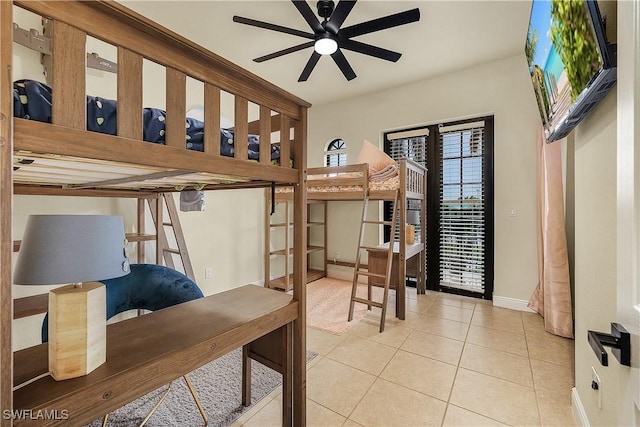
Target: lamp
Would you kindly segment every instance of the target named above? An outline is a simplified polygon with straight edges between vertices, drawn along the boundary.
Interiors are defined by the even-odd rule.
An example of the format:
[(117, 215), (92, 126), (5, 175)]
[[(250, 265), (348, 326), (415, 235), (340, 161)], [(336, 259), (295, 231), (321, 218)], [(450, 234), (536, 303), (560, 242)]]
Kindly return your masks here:
[(106, 294), (104, 285), (95, 281), (124, 276), (130, 272), (126, 251), (126, 242), (122, 217), (103, 215), (31, 215), (28, 220), (20, 247), (14, 275), (14, 283), (24, 285), (40, 285), (71, 284), (49, 291), (49, 370), (54, 379), (61, 380), (86, 375), (106, 361)]
[(314, 48), (315, 52), (321, 55), (330, 55), (336, 52), (338, 45), (337, 41), (330, 34), (326, 33), (319, 38), (315, 41)]
[(420, 224), (420, 210), (414, 210), (410, 209), (406, 211), (406, 223), (407, 221), (405, 239), (407, 244), (413, 244), (415, 241), (415, 225)]

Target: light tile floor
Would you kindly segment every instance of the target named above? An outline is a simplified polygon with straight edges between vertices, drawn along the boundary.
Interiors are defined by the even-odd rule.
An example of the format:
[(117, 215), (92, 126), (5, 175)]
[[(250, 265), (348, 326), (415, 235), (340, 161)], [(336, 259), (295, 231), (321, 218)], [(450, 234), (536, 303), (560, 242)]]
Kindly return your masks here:
[[(308, 365), (307, 386), (307, 425), (312, 426), (495, 426), (502, 425), (525, 426), (576, 426), (571, 409), (571, 390), (574, 380), (574, 341), (545, 333), (541, 317), (535, 314), (493, 307), (490, 302), (434, 292), (417, 296), (415, 289), (408, 288), (406, 321), (395, 319), (393, 305), (388, 309), (385, 331), (379, 334), (379, 312), (373, 312), (340, 336), (309, 328), (307, 335), (309, 349), (319, 353)], [(281, 391), (275, 390), (235, 422), (232, 426), (281, 426), (280, 410)]]

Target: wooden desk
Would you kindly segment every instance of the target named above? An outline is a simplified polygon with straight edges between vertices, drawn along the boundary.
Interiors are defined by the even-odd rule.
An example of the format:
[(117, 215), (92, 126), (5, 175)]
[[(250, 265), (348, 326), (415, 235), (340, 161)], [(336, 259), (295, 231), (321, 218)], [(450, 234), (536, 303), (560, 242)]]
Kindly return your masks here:
[[(390, 284), (389, 289), (395, 289), (397, 293), (396, 298), (396, 317), (405, 320), (405, 315), (406, 277), (400, 277), (400, 271), (398, 267), (399, 257), (399, 243), (395, 241), (394, 246)], [(422, 256), (424, 252), (424, 244), (418, 243), (406, 244), (405, 256), (406, 258), (406, 275), (412, 275), (417, 278), (417, 285), (419, 291), (424, 288), (425, 283), (424, 278), (424, 257)], [(387, 253), (379, 251), (369, 251), (368, 256), (368, 271), (372, 273), (381, 274), (385, 273), (387, 262)], [(379, 278), (369, 277), (368, 282), (371, 286), (375, 286), (379, 287), (384, 286), (384, 280)], [(388, 247), (388, 242), (377, 247), (386, 250)]]
[[(175, 306), (107, 326), (107, 362), (86, 376), (57, 382), (48, 375), (13, 392), (14, 409), (58, 411), (67, 410), (68, 420), (14, 420), (14, 426), (82, 425), (102, 416), (151, 391), (156, 389), (233, 350), (255, 341), (273, 340), (272, 349), (277, 347), (296, 316), (298, 304), (290, 295), (262, 287), (249, 285)], [(14, 384), (19, 384), (48, 371), (46, 343), (14, 353)], [(291, 394), (285, 392), (283, 406), (291, 409)], [(286, 371), (291, 379), (292, 364), (287, 362)], [(291, 414), (283, 414), (283, 423), (291, 420)], [(282, 361), (292, 360), (285, 350)]]

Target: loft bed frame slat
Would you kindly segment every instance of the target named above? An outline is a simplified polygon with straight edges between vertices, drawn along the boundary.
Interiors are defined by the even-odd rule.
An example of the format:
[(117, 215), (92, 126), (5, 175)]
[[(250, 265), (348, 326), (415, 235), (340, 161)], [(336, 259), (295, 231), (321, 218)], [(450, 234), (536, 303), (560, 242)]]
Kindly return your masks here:
[(185, 128), (186, 106), (186, 76), (183, 72), (168, 67), (166, 70), (166, 98), (171, 102), (167, 102), (166, 111), (166, 142), (168, 146), (179, 148), (183, 148), (185, 144)]
[(208, 83), (205, 83), (204, 92), (204, 100), (205, 108), (204, 113), (205, 117), (204, 142), (204, 153), (220, 156), (220, 134), (218, 131), (221, 122), (220, 115), (221, 106), (220, 103), (220, 89), (217, 87)]
[[(279, 125), (280, 133), (280, 142), (281, 158), (288, 159), (290, 155), (290, 145), (291, 145), (289, 128), (290, 130), (289, 118), (281, 113), (280, 118), (280, 127)], [(288, 167), (289, 163), (284, 161), (283, 166)]]
[(260, 155), (259, 161), (262, 163), (270, 163), (271, 137), (271, 112), (269, 108), (260, 105), (260, 112), (259, 127), (258, 131), (260, 143)]
[[(115, 2), (109, 1), (19, 1), (0, 3), (0, 90), (0, 239), (0, 372), (0, 402), (5, 409), (13, 409), (12, 396), (19, 396), (19, 402), (27, 402), (38, 393), (46, 399), (45, 381), (38, 380), (13, 394), (12, 311), (12, 194), (138, 198), (138, 210), (148, 198), (161, 222), (162, 212), (156, 205), (162, 192), (175, 191), (177, 186), (196, 184), (208, 190), (223, 189), (262, 188), (272, 185), (294, 185), (294, 241), (300, 249), (293, 252), (293, 302), (285, 307), (260, 314), (260, 330), (250, 322), (232, 325), (239, 332), (224, 336), (220, 354), (254, 339), (264, 333), (293, 325), (293, 367), (286, 374), (293, 378), (293, 424), (304, 426), (306, 421), (306, 297), (304, 284), (306, 280), (306, 202), (307, 110), (310, 104)], [(52, 98), (52, 124), (12, 117), (12, 68), (13, 4), (53, 21), (48, 29), (52, 42), (50, 81), (55, 93)], [(117, 50), (117, 135), (86, 131), (86, 41), (89, 36), (115, 46)], [(166, 70), (166, 145), (143, 142), (143, 63), (145, 59), (158, 64)], [(185, 149), (186, 83), (187, 77), (203, 83), (205, 106), (204, 153)], [(234, 157), (223, 156), (220, 150), (221, 91), (235, 96)], [(258, 161), (248, 161), (248, 146), (237, 142), (247, 140), (250, 133), (260, 136), (260, 156)], [(281, 165), (271, 164), (271, 132), (281, 131)], [(238, 303), (248, 314), (259, 309), (245, 291), (231, 290)], [(260, 107), (259, 120), (249, 122), (249, 102)], [(24, 354), (39, 354), (33, 364), (44, 366), (42, 347), (37, 345), (37, 352), (20, 353), (20, 365)], [(127, 399), (134, 399), (142, 386), (128, 386)], [(190, 358), (193, 368), (203, 360)], [(91, 374), (80, 381), (91, 384)], [(21, 156), (37, 163), (20, 162)], [(62, 173), (49, 169), (62, 166)], [(3, 420), (1, 425), (11, 425), (11, 420)]]
[(234, 135), (235, 157), (240, 160), (247, 160), (248, 156), (248, 149), (247, 145), (239, 142), (242, 141), (246, 141), (248, 137), (248, 101), (246, 98), (236, 95), (235, 98), (235, 120)]
[(86, 82), (85, 59), (86, 33), (63, 22), (54, 22), (52, 26), (53, 32), (53, 49), (56, 54), (53, 60), (52, 73), (52, 84), (59, 93), (63, 92), (64, 96), (57, 96), (52, 98), (52, 115), (51, 120), (53, 124), (78, 129), (86, 129), (86, 113), (85, 94)]
[(141, 112), (143, 108), (142, 98), (143, 94), (142, 89), (142, 80), (143, 58), (139, 55), (125, 48), (118, 48), (118, 55), (117, 94), (118, 105), (117, 126), (118, 135), (124, 137), (139, 140), (143, 138), (143, 122)]

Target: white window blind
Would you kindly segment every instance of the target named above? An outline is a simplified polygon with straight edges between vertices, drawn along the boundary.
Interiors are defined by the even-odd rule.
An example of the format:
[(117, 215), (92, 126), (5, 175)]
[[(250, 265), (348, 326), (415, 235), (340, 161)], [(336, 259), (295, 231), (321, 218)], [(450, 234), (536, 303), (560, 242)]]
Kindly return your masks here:
[[(427, 139), (429, 132), (429, 128), (422, 128), (408, 131), (397, 132), (386, 136), (389, 138), (389, 156), (395, 160), (406, 158), (411, 160), (426, 167), (426, 155)], [(407, 202), (409, 211), (420, 211), (420, 200), (408, 200)], [(405, 228), (399, 226), (399, 215), (396, 220), (396, 228), (395, 239), (399, 241), (399, 232)], [(419, 241), (420, 231), (420, 225), (416, 225), (415, 231), (416, 233), (416, 241)], [(387, 215), (390, 220), (390, 211)], [(395, 137), (395, 139), (390, 138)]]
[(485, 193), (483, 153), (485, 148), (484, 143), (484, 122), (469, 123), (466, 128), (440, 128), (439, 142), (441, 151), (440, 196), (440, 283), (444, 286), (462, 289), (473, 292), (483, 293), (485, 286), (485, 239), (486, 235), (485, 212)]
[(429, 131), (425, 128), (423, 130), (424, 135), (406, 138), (390, 139), (389, 152), (389, 156), (396, 160), (407, 158), (426, 167), (426, 142)]

